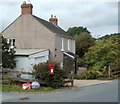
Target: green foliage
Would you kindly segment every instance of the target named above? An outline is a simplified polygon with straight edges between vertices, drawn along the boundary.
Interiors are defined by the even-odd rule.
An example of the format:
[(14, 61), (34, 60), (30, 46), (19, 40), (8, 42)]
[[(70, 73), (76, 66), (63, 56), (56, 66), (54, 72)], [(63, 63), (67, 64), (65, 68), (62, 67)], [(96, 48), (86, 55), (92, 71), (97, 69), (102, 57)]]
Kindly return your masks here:
[(103, 76), (102, 73), (98, 72), (100, 71), (91, 70), (87, 70), (81, 77), (83, 79), (96, 79), (100, 77), (101, 76)]
[(85, 28), (83, 27), (71, 27), (73, 28), (69, 28), (67, 31), (67, 32), (69, 35), (75, 37), (73, 36), (80, 35), (82, 33), (91, 33), (87, 30), (86, 26)]
[(103, 74), (98, 71), (92, 70), (86, 70), (85, 72), (79, 75), (74, 75), (74, 79), (79, 79), (77, 80), (82, 79), (96, 79), (100, 77), (103, 77)]
[(79, 58), (78, 57), (77, 62), (78, 67), (85, 67), (86, 66), (85, 61), (85, 59), (83, 58)]
[(96, 71), (100, 71), (100, 72), (104, 73), (108, 70), (108, 66), (109, 66), (113, 67), (118, 65), (118, 60), (120, 60), (120, 56), (119, 58), (120, 53), (120, 49), (118, 48), (119, 44), (119, 41), (118, 41), (120, 38), (115, 40), (110, 39), (106, 40), (104, 39), (96, 41), (96, 44), (94, 46), (90, 47), (89, 51), (85, 54), (86, 62), (88, 68)]
[[(51, 62), (47, 61), (49, 62), (39, 64), (34, 66), (33, 69), (33, 73), (34, 73), (36, 78), (47, 82), (49, 84), (47, 85), (53, 88), (57, 88), (61, 86), (62, 84), (63, 86), (63, 82), (66, 74), (64, 70), (60, 69), (60, 65), (58, 63), (54, 62)], [(49, 71), (48, 66), (50, 64), (55, 64), (54, 75), (49, 75)]]
[(74, 79), (78, 79), (76, 80), (82, 79), (82, 75), (76, 75), (78, 74), (74, 75)]
[(95, 39), (91, 37), (92, 36), (88, 33), (84, 34), (86, 33), (81, 33), (83, 34), (77, 35), (75, 36), (76, 44), (76, 54), (79, 55), (80, 58), (83, 58), (85, 53), (88, 52), (88, 48), (94, 45), (95, 43)]
[(84, 60), (84, 55), (88, 50), (88, 48), (94, 45), (95, 41), (94, 37), (93, 39), (92, 36), (91, 37), (90, 33), (87, 29), (85, 26), (85, 28), (83, 27), (71, 27), (73, 28), (69, 28), (67, 32), (69, 35), (73, 36), (76, 42), (75, 46), (76, 44), (76, 54), (80, 57), (78, 61), (77, 62), (79, 66), (84, 66), (85, 65)]
[(100, 40), (104, 39), (108, 39), (117, 40), (115, 39), (120, 38), (120, 33), (113, 33), (115, 34), (106, 35), (98, 39)]
[(9, 44), (7, 44), (6, 39), (2, 37), (2, 67), (5, 68), (14, 68), (16, 64), (15, 59), (15, 54), (14, 56), (15, 51), (13, 49), (9, 49)]

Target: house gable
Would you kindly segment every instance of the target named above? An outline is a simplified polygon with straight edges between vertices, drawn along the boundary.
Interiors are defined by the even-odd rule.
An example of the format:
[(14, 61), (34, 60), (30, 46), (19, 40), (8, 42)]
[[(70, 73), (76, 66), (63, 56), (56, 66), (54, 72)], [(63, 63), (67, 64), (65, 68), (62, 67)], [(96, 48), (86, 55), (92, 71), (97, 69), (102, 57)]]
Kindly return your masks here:
[[(42, 24), (40, 23), (34, 18), (33, 17), (32, 15), (23, 15), (21, 16), (16, 20), (18, 21), (16, 21), (3, 32), (4, 37), (7, 38), (15, 38), (16, 40), (16, 48), (47, 48), (49, 47), (45, 47), (45, 44), (48, 42), (50, 43), (48, 44), (52, 43), (48, 41), (50, 41), (51, 41), (51, 37), (53, 41), (54, 40), (54, 36), (55, 37), (53, 33)], [(54, 46), (54, 44), (51, 45)]]
[(57, 25), (44, 20), (38, 17), (33, 15), (33, 17), (37, 20), (47, 28), (56, 35), (58, 35), (64, 37), (71, 38), (71, 39), (73, 38), (66, 33), (68, 32), (66, 32)]
[(21, 16), (21, 15), (17, 18), (10, 24), (0, 33), (2, 33), (13, 24), (15, 23), (13, 22), (16, 22)]

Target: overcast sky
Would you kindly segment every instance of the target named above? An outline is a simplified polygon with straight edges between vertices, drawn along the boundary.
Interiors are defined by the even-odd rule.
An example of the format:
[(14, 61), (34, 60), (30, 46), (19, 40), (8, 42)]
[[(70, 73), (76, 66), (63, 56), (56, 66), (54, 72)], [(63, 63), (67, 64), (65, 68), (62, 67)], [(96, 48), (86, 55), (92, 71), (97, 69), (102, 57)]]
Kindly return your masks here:
[[(80, 26), (87, 27), (87, 28), (91, 33), (93, 37), (99, 37), (103, 36), (107, 34), (116, 33), (118, 33), (118, 2), (108, 1), (103, 0), (100, 2), (95, 1), (83, 2), (80, 0), (75, 1), (69, 0), (71, 1), (55, 0), (50, 0), (48, 3), (48, 0), (31, 0), (31, 2), (33, 5), (33, 14), (39, 17), (48, 21), (51, 15), (52, 14), (57, 16), (58, 20), (58, 25), (66, 31), (68, 30), (68, 28), (76, 26)], [(6, 0), (2, 1), (2, 0), (0, 2), (0, 32), (4, 29), (21, 14), (21, 9), (20, 7), (23, 1), (24, 0)]]

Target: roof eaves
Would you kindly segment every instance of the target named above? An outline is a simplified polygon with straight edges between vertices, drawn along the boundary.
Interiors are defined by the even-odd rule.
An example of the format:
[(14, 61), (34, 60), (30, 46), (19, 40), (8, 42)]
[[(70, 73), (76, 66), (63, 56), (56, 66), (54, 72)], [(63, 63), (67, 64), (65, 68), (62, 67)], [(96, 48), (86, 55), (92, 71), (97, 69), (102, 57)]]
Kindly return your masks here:
[(60, 36), (67, 38), (74, 40), (76, 40), (74, 38), (68, 35), (64, 35), (56, 33), (54, 34)]

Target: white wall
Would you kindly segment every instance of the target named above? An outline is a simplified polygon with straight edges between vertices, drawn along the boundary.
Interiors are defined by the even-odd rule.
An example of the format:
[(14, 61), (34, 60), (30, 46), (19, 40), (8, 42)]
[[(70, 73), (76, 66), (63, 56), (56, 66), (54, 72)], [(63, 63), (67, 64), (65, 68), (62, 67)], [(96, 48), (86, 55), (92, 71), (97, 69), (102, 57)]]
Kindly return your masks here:
[[(26, 72), (31, 72), (31, 68), (32, 68), (30, 64), (29, 65), (30, 61), (28, 57), (29, 56), (16, 56), (16, 68), (15, 66), (14, 70)], [(21, 77), (26, 78), (32, 77), (24, 74), (23, 75), (22, 73)]]
[[(28, 56), (16, 56), (16, 67), (13, 69), (16, 70), (26, 72), (32, 72), (33, 67), (36, 63), (37, 64), (44, 62), (47, 62), (45, 61), (49, 60), (49, 51), (45, 51), (45, 52), (35, 54)], [(33, 77), (29, 75), (22, 74), (21, 77), (26, 78), (32, 79), (31, 78)]]

